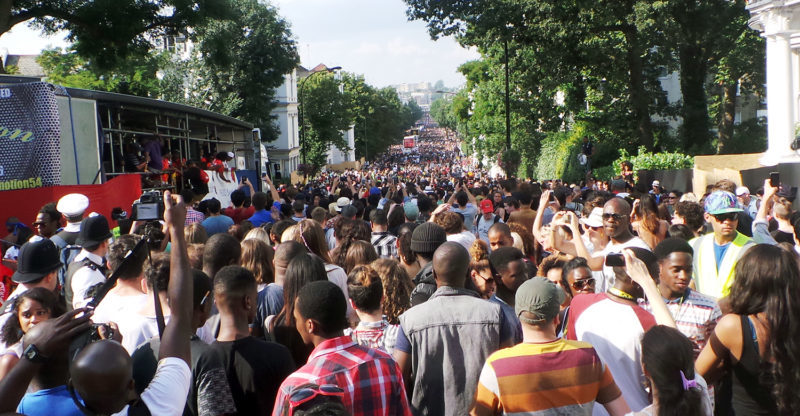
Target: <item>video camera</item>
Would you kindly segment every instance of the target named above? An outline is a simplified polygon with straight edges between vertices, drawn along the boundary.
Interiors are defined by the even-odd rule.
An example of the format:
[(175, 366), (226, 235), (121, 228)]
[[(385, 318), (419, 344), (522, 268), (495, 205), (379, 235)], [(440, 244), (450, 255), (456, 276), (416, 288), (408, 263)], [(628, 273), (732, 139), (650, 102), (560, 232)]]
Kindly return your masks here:
[(131, 219), (139, 221), (156, 220), (163, 220), (164, 211), (163, 196), (159, 191), (151, 191), (149, 192), (144, 192), (139, 199), (134, 202), (132, 208), (132, 214)]

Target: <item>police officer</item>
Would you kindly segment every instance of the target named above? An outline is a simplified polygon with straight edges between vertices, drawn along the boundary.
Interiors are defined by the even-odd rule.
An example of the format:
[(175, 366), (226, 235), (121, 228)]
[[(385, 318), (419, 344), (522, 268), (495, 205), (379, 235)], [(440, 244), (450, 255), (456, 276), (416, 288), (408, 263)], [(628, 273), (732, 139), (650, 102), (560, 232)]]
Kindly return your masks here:
[(88, 290), (99, 283), (103, 283), (106, 278), (105, 256), (108, 250), (109, 240), (112, 236), (107, 219), (102, 214), (86, 218), (82, 221), (77, 244), (83, 248), (68, 268), (65, 286), (65, 295), (68, 309), (81, 307), (85, 304)]
[(76, 193), (66, 195), (59, 199), (55, 208), (67, 218), (67, 225), (52, 238), (58, 247), (63, 249), (66, 245), (75, 245), (78, 237), (84, 212), (89, 207), (89, 199), (85, 195)]
[[(6, 321), (13, 315), (11, 311), (14, 305), (14, 299), (27, 290), (38, 287), (42, 287), (55, 292), (57, 288), (57, 272), (61, 265), (59, 258), (59, 251), (53, 242), (47, 239), (26, 243), (21, 247), (16, 271), (12, 276), (12, 280), (18, 284), (17, 288), (11, 293), (6, 302), (0, 310), (0, 327), (4, 326)], [(0, 344), (0, 354), (4, 351), (6, 346)]]

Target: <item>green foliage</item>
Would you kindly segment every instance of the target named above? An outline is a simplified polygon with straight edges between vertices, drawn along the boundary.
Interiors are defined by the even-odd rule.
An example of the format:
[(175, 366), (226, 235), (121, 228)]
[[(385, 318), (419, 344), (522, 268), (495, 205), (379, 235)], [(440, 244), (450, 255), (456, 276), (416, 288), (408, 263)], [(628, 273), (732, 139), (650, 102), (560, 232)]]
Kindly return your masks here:
[[(763, 84), (763, 40), (747, 26), (748, 14), (744, 7), (745, 0), (711, 0), (704, 2), (685, 0), (637, 0), (610, 2), (588, 2), (576, 0), (501, 0), (470, 2), (458, 0), (405, 0), (409, 18), (426, 22), (431, 37), (455, 36), (461, 44), (476, 47), (482, 55), (480, 60), (466, 63), (459, 68), (467, 80), (465, 89), (449, 99), (454, 103), (452, 113), (435, 115), (442, 125), (455, 125), (481, 140), (470, 143), (471, 150), (479, 154), (494, 155), (504, 147), (505, 113), (505, 66), (510, 69), (511, 130), (514, 147), (522, 150), (522, 170), (530, 169), (538, 154), (541, 135), (568, 130), (572, 123), (584, 122), (595, 143), (606, 143), (613, 149), (634, 150), (643, 145), (649, 152), (691, 148), (695, 152), (710, 150), (712, 121), (707, 104), (707, 80), (723, 78), (729, 86), (739, 82), (754, 86)], [(680, 71), (682, 99), (678, 104), (668, 105), (659, 77), (673, 71)], [(668, 132), (666, 123), (658, 121), (681, 115), (686, 126), (675, 133)], [(457, 115), (455, 101), (462, 95), (468, 99), (467, 115)]]
[(16, 25), (31, 20), (35, 26), (51, 34), (61, 31), (68, 32), (67, 39), (74, 43), (76, 51), (100, 71), (119, 69), (131, 58), (146, 55), (152, 46), (150, 41), (166, 33), (179, 33), (191, 27), (199, 27), (210, 16), (225, 18), (231, 8), (228, 0), (151, 0), (147, 1), (111, 0), (78, 1), (74, 0), (12, 0), (0, 2), (0, 36)]
[(584, 174), (583, 167), (578, 163), (577, 156), (580, 151), (582, 139), (585, 135), (585, 127), (577, 123), (572, 130), (565, 132), (549, 133), (542, 142), (541, 151), (538, 158), (538, 163), (535, 172), (535, 177), (540, 180), (555, 179), (562, 179), (569, 182), (576, 182), (582, 179)]
[(604, 181), (613, 179), (616, 175), (613, 166), (609, 165), (608, 166), (604, 166), (597, 168), (593, 168), (592, 175), (598, 180)]
[(630, 161), (633, 165), (634, 171), (639, 170), (661, 170), (684, 169), (689, 169), (694, 167), (694, 157), (679, 153), (651, 153), (640, 147), (638, 155), (634, 156), (630, 155), (624, 149), (620, 151), (620, 157), (613, 163), (614, 173), (616, 176), (620, 175), (622, 170), (621, 165), (623, 161)]
[(8, 65), (4, 67), (6, 68), (2, 68), (5, 72), (5, 74), (13, 75), (15, 74), (19, 74), (19, 68), (15, 65)]
[(765, 117), (760, 117), (745, 121), (735, 126), (733, 136), (729, 143), (725, 146), (723, 154), (759, 153), (767, 150), (767, 122)]
[(326, 164), (326, 153), (331, 145), (343, 150), (347, 150), (347, 143), (343, 135), (344, 131), (348, 130), (353, 123), (354, 118), (349, 99), (346, 94), (339, 92), (343, 82), (335, 78), (333, 74), (325, 72), (316, 72), (301, 80), (298, 94), (302, 94), (300, 106), (300, 129), (302, 144), (305, 148), (307, 163), (318, 168)]
[(37, 63), (43, 68), (48, 82), (68, 87), (121, 93), (155, 98), (159, 96), (160, 86), (156, 74), (159, 68), (166, 59), (164, 55), (152, 53), (137, 57), (132, 57), (116, 70), (106, 70), (99, 68), (79, 54), (75, 45), (65, 50), (58, 48), (44, 50), (37, 59)]

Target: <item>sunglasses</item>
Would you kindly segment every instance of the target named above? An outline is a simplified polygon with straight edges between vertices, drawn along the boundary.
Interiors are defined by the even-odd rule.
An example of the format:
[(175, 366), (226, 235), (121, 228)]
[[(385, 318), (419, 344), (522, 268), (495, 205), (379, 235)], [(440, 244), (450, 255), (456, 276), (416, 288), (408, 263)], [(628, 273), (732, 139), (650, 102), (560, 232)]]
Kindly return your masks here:
[(731, 221), (737, 219), (737, 214), (735, 213), (725, 213), (721, 214), (716, 214), (712, 215), (718, 222)]
[(584, 290), (588, 288), (594, 288), (595, 283), (595, 279), (593, 278), (589, 278), (587, 279), (583, 279), (574, 281), (572, 284), (573, 289), (580, 291), (580, 290)]
[(319, 396), (336, 397), (344, 397), (344, 390), (336, 385), (330, 384), (324, 384), (319, 386), (309, 385), (308, 387), (300, 388), (292, 392), (288, 399), (290, 411), (288, 416), (292, 416), (295, 409)]
[(626, 216), (622, 214), (610, 213), (603, 213), (602, 217), (604, 221), (605, 220), (609, 220), (613, 218), (614, 220), (618, 222), (625, 218)]

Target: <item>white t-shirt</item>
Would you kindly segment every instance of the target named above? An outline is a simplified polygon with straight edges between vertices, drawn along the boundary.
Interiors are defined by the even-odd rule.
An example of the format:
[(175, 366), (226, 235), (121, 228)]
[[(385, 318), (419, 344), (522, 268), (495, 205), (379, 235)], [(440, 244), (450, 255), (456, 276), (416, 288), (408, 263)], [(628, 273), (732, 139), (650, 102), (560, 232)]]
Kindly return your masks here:
[[(604, 258), (609, 254), (620, 254), (624, 248), (637, 247), (650, 250), (649, 246), (639, 237), (634, 237), (623, 243), (614, 243), (613, 241), (609, 241), (605, 248), (598, 252), (593, 254), (593, 257), (600, 257)], [(612, 267), (609, 267), (604, 264), (602, 271), (604, 277), (595, 283), (595, 293), (605, 293), (608, 289), (614, 285), (615, 279), (615, 275)]]
[(136, 313), (146, 304), (148, 300), (153, 301), (152, 297), (145, 294), (126, 296), (121, 296), (114, 293), (108, 293), (95, 310), (91, 320), (95, 323), (104, 323), (113, 322), (117, 323), (122, 320)]
[(457, 242), (463, 246), (469, 251), (472, 244), (476, 239), (475, 235), (471, 232), (467, 231), (462, 231), (461, 233), (448, 235), (446, 237), (447, 241), (452, 242)]
[[(577, 295), (571, 303), (570, 308), (568, 334), (568, 338), (591, 343), (600, 358), (608, 367), (623, 396), (631, 409), (637, 412), (650, 404), (648, 395), (644, 388), (645, 377), (641, 365), (641, 337), (647, 330), (656, 325), (655, 318), (643, 308), (620, 303), (612, 300), (605, 294)], [(593, 412), (595, 416), (608, 414), (603, 406), (595, 406)]]
[[(191, 369), (183, 359), (168, 357), (159, 361), (156, 372), (152, 380), (142, 393), (140, 397), (152, 415), (167, 416), (182, 416), (192, 379)], [(128, 412), (127, 404), (122, 410), (111, 416), (127, 416)]]
[[(124, 317), (117, 323), (120, 333), (123, 337), (122, 342), (122, 346), (132, 355), (136, 348), (143, 343), (148, 341), (153, 337), (159, 335), (157, 322), (155, 317), (146, 317), (136, 313)], [(169, 321), (169, 316), (165, 316), (165, 326)]]

